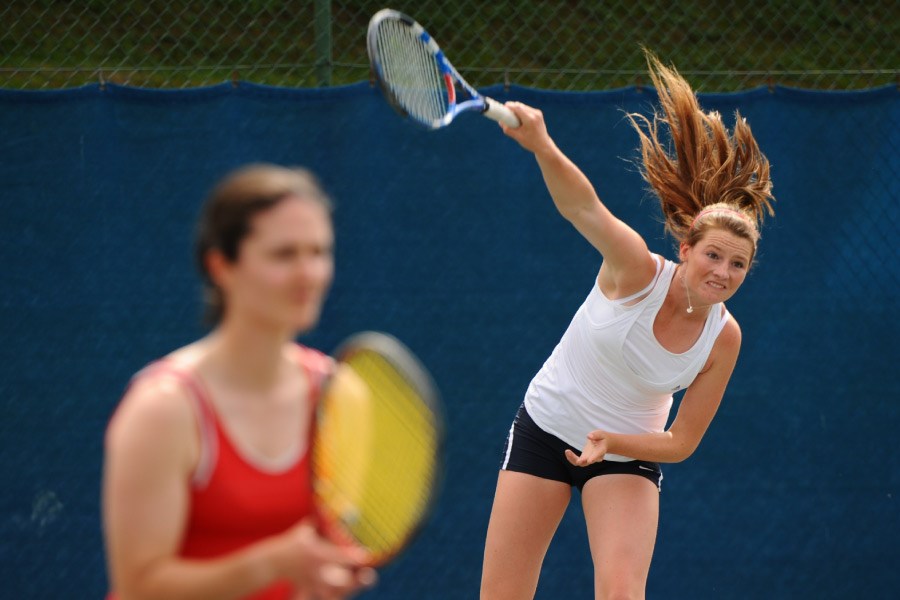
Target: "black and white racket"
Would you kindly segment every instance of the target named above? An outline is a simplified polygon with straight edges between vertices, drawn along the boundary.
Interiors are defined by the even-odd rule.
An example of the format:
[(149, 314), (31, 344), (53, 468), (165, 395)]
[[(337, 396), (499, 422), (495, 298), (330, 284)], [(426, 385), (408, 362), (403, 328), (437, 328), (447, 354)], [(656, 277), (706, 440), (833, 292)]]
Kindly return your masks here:
[(385, 97), (398, 113), (430, 129), (437, 129), (449, 125), (457, 115), (469, 111), (475, 111), (510, 127), (517, 127), (521, 124), (515, 114), (502, 104), (481, 94), (465, 81), (447, 59), (433, 38), (411, 17), (392, 9), (382, 9), (370, 19), (367, 36), (367, 48), (373, 72)]

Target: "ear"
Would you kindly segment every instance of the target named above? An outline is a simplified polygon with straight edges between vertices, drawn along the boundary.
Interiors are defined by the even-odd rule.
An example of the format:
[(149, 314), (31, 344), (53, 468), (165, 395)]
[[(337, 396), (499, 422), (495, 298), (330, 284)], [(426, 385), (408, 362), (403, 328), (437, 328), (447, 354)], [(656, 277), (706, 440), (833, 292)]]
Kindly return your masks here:
[(215, 286), (220, 289), (227, 288), (231, 278), (232, 266), (226, 257), (218, 249), (210, 249), (207, 253), (204, 259), (207, 273)]
[(687, 259), (688, 254), (692, 247), (685, 242), (681, 242), (679, 246), (679, 259), (681, 263), (685, 263)]

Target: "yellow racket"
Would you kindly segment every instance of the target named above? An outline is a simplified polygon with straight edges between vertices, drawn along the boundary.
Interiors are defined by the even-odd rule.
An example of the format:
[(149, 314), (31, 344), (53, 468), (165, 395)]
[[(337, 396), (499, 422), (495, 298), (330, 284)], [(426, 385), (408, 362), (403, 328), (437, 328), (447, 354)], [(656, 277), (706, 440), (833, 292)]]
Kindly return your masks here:
[(431, 377), (411, 351), (395, 338), (379, 332), (364, 332), (348, 338), (335, 353), (337, 367), (326, 388), (318, 410), (312, 457), (314, 493), (323, 530), (332, 538), (362, 547), (369, 553), (371, 566), (380, 566), (391, 560), (412, 541), (426, 519), (435, 500), (440, 479), (443, 436), (443, 417), (439, 397)]

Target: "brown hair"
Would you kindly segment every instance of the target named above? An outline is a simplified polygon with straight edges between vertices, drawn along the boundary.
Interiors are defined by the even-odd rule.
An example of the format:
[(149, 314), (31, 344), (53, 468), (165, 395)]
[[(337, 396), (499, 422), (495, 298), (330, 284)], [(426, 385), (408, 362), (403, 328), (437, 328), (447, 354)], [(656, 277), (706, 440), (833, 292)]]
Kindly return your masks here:
[[(774, 215), (769, 161), (762, 153), (745, 119), (736, 110), (734, 131), (730, 136), (718, 112), (704, 113), (692, 89), (674, 68), (663, 65), (657, 57), (645, 49), (651, 80), (658, 94), (663, 113), (654, 112), (652, 120), (638, 114), (629, 114), (628, 118), (639, 135), (643, 176), (659, 199), (667, 231), (678, 241), (693, 246), (710, 228), (723, 228), (752, 242), (754, 256), (760, 235), (759, 230), (765, 215)], [(671, 153), (660, 140), (660, 125), (665, 125), (670, 137)]]
[(312, 200), (321, 204), (331, 214), (332, 203), (322, 190), (315, 176), (308, 170), (301, 168), (289, 168), (266, 164), (251, 164), (231, 172), (215, 186), (207, 198), (202, 209), (197, 229), (195, 248), (195, 258), (203, 278), (206, 309), (205, 321), (212, 326), (221, 319), (225, 306), (221, 292), (213, 282), (207, 269), (206, 256), (212, 250), (217, 250), (231, 263), (238, 259), (241, 241), (250, 233), (251, 223), (254, 216), (271, 208), (283, 200), (296, 197)]

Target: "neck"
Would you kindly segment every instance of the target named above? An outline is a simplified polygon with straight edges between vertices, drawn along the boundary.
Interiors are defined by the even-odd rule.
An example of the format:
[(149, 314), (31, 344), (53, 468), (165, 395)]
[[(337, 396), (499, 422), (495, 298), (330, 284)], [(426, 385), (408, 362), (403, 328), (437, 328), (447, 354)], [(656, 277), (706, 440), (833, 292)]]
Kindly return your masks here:
[(282, 358), (285, 345), (292, 338), (288, 333), (260, 327), (256, 324), (242, 320), (226, 318), (208, 338), (210, 350), (209, 354), (210, 366), (216, 370), (219, 376), (236, 386), (259, 389), (269, 388), (276, 383), (283, 364)]

